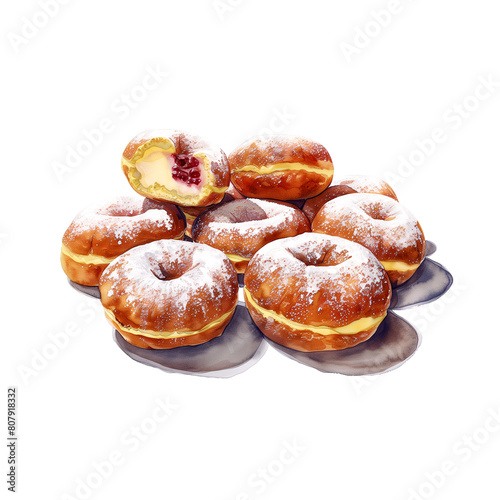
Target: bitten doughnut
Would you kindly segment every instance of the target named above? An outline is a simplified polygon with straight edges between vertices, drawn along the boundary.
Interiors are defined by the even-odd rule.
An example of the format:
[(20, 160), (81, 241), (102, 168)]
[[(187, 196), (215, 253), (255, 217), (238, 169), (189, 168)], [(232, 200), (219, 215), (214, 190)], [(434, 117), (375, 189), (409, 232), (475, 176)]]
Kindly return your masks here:
[(323, 193), (313, 198), (306, 200), (302, 209), (309, 219), (311, 223), (319, 210), (325, 203), (337, 197), (358, 192), (362, 192), (387, 195), (397, 201), (396, 195), (391, 187), (383, 180), (377, 177), (361, 175), (352, 175), (354, 176), (344, 177), (338, 180), (334, 180), (331, 186), (326, 189)]
[(333, 177), (333, 164), (330, 155), (324, 146), (311, 140), (299, 137), (278, 136), (268, 138), (261, 138), (251, 139), (234, 150), (228, 157), (231, 173), (231, 181), (237, 190), (247, 197), (256, 198), (267, 198), (279, 200), (296, 200), (316, 196), (328, 187)]
[(230, 179), (229, 168), (226, 155), (221, 149), (212, 147), (204, 140), (196, 136), (173, 130), (148, 130), (134, 137), (124, 150), (122, 157), (122, 168), (132, 188), (140, 194), (148, 198), (169, 202), (185, 206), (209, 206), (222, 200), (224, 193), (229, 187)]
[(244, 293), (245, 301), (252, 318), (264, 335), (281, 345), (301, 351), (339, 350), (354, 346), (370, 338), (385, 317), (391, 299), (391, 286), (384, 268), (370, 251), (358, 244), (341, 238), (313, 233), (305, 233), (298, 236), (274, 241), (265, 246), (254, 255), (247, 268), (244, 279)]
[(238, 284), (236, 272), (230, 262), (222, 252), (207, 246), (179, 240), (160, 240), (130, 250), (114, 261), (103, 273), (100, 280), (101, 301), (107, 318), (128, 343), (139, 347), (157, 349), (168, 349), (180, 346), (201, 344), (221, 335), (234, 314), (238, 298)]
[(288, 204), (256, 199), (239, 199), (210, 209), (201, 214), (195, 221), (192, 228), (192, 236), (194, 241), (207, 244), (224, 252), (231, 261), (239, 273), (243, 273), (251, 257), (262, 247), (271, 241), (278, 239), (296, 235), (310, 230), (310, 225), (304, 214), (297, 208)]
[(71, 281), (84, 285), (97, 287), (102, 271), (118, 256), (133, 247), (161, 239), (183, 238), (186, 223), (179, 209), (174, 205), (155, 201), (136, 196), (127, 196), (86, 208), (77, 215), (65, 232), (62, 240), (61, 257), (62, 268)]
[(425, 257), (425, 239), (421, 226), (413, 215), (404, 207), (393, 199), (383, 195), (376, 194), (358, 193), (339, 197), (326, 203), (319, 211), (314, 220), (312, 226), (314, 232), (338, 236), (357, 242), (371, 250), (381, 262), (386, 270), (393, 285), (398, 285), (408, 280), (415, 272)]

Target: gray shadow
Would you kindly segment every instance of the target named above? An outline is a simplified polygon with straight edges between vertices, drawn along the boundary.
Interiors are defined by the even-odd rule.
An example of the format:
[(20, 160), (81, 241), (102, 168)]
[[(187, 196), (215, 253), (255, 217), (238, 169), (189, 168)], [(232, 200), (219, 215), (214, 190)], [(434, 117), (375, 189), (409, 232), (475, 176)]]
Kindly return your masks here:
[(179, 373), (209, 377), (229, 378), (245, 371), (256, 363), (265, 353), (267, 346), (263, 336), (252, 320), (245, 306), (237, 305), (234, 316), (222, 335), (203, 344), (195, 346), (185, 346), (162, 350), (154, 349), (146, 349), (134, 346), (125, 341), (118, 332), (114, 329), (114, 339), (122, 351), (136, 361), (172, 373)]
[(356, 346), (342, 350), (336, 351), (303, 352), (294, 350), (280, 345), (266, 338), (267, 342), (274, 348), (286, 356), (300, 363), (326, 373), (336, 373), (346, 375), (360, 375), (381, 374), (392, 370), (400, 366), (412, 356), (420, 344), (421, 338), (412, 325), (394, 313), (389, 311), (386, 317), (375, 334), (368, 340)]

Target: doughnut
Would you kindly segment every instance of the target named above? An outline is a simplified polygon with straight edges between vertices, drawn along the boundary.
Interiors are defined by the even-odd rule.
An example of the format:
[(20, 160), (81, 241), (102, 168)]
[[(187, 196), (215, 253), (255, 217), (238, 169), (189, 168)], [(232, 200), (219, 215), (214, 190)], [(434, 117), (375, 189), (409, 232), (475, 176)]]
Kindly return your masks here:
[(243, 199), (246, 197), (238, 191), (231, 182), (230, 185), (226, 193), (231, 195), (234, 199)]
[(309, 219), (311, 223), (319, 210), (325, 203), (337, 197), (358, 192), (381, 194), (388, 196), (398, 201), (396, 195), (390, 186), (383, 180), (377, 177), (361, 175), (352, 175), (354, 176), (344, 177), (338, 180), (334, 180), (331, 186), (318, 196), (306, 200), (302, 209)]
[(159, 240), (130, 250), (115, 260), (102, 274), (99, 286), (102, 303), (106, 317), (127, 342), (138, 347), (156, 349), (168, 349), (180, 346), (201, 344), (221, 335), (234, 314), (238, 299), (238, 282), (235, 270), (223, 253), (208, 246), (185, 241), (171, 240)]
[(100, 276), (106, 267), (117, 257), (133, 247), (161, 239), (183, 238), (186, 223), (178, 208), (174, 205), (134, 196), (124, 196), (86, 208), (75, 217), (63, 235), (61, 253), (61, 264), (64, 271), (71, 281), (88, 286), (97, 286)]
[[(189, 207), (179, 206), (184, 215), (186, 219), (186, 229), (185, 234), (190, 238), (192, 238), (192, 226), (195, 219), (202, 213), (212, 207)], [(214, 207), (226, 203), (235, 199), (232, 195), (226, 192), (222, 200), (218, 204), (211, 206)]]
[(231, 181), (237, 190), (246, 197), (282, 200), (295, 200), (313, 197), (319, 194), (328, 187), (333, 177), (333, 165), (330, 155), (324, 146), (305, 138), (279, 135), (269, 138), (254, 138), (237, 147), (228, 157), (231, 174)]
[(250, 258), (263, 246), (273, 240), (297, 235), (310, 230), (310, 225), (306, 217), (299, 209), (292, 205), (265, 200), (255, 199), (239, 199), (210, 209), (202, 213), (193, 223), (192, 232), (193, 241), (206, 244), (223, 251), (233, 264), (238, 273), (244, 273)]
[(338, 350), (354, 346), (369, 339), (376, 331), (386, 314), (391, 298), (391, 285), (384, 268), (371, 252), (359, 244), (341, 238), (315, 233), (305, 233), (294, 237), (277, 240), (260, 249), (249, 262), (244, 278), (244, 296), (247, 307), (255, 323), (266, 337), (286, 347), (304, 352)]
[(348, 186), (355, 190), (356, 192), (363, 193), (382, 194), (398, 201), (396, 194), (389, 184), (382, 179), (375, 176), (363, 175), (353, 175), (349, 176), (346, 176), (334, 181), (331, 185), (343, 185)]
[(173, 130), (149, 130), (139, 134), (130, 141), (122, 154), (122, 168), (132, 188), (145, 197), (161, 201), (165, 201), (184, 206), (209, 206), (222, 200), (224, 193), (229, 188), (230, 178), (229, 168), (226, 155), (221, 149), (212, 147), (204, 140), (196, 136)]
[(358, 243), (371, 250), (380, 261), (386, 270), (393, 285), (400, 285), (409, 279), (415, 272), (425, 257), (425, 239), (421, 226), (413, 215), (398, 202), (387, 196), (378, 194), (358, 193), (339, 197), (326, 203), (319, 211), (312, 224), (313, 232), (342, 237)]
[(321, 207), (327, 202), (340, 196), (348, 194), (356, 193), (356, 191), (350, 187), (346, 185), (336, 185), (328, 188), (321, 194), (313, 198), (307, 199), (303, 205), (302, 210), (308, 218), (311, 223), (313, 222), (314, 218)]

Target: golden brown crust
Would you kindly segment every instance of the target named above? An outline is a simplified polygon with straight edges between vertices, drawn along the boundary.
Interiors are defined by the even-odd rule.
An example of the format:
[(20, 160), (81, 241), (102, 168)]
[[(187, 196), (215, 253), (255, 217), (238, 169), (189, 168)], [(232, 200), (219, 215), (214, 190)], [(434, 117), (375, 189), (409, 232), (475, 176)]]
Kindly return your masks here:
[(324, 335), (316, 333), (307, 328), (306, 324), (302, 330), (294, 330), (271, 318), (266, 318), (247, 301), (246, 305), (253, 320), (259, 329), (264, 332), (267, 337), (279, 344), (292, 349), (304, 352), (313, 352), (327, 350), (342, 350), (356, 345), (369, 339), (377, 331), (377, 326), (356, 334), (345, 335), (339, 334)]
[(207, 246), (178, 240), (160, 240), (131, 250), (114, 261), (102, 274), (99, 284), (101, 300), (107, 316), (113, 325), (129, 342), (142, 347), (164, 348), (201, 343), (220, 334), (231, 319), (238, 298), (238, 283), (236, 273), (229, 260), (220, 252)]
[(231, 183), (226, 193), (232, 196), (234, 200), (235, 199), (242, 199), (246, 198), (245, 196), (236, 189), (232, 183)]
[[(273, 242), (261, 249), (250, 261), (245, 274), (245, 301), (252, 317), (263, 333), (274, 341), (291, 348), (304, 351), (335, 350), (353, 346), (367, 339), (374, 333), (389, 307), (391, 296), (391, 286), (385, 270), (374, 256), (365, 248), (344, 239), (311, 233)], [(342, 330), (349, 327), (350, 331)]]
[(61, 252), (61, 256), (60, 257), (62, 269), (70, 280), (76, 283), (87, 286), (98, 286), (100, 276), (108, 264), (102, 264), (98, 265), (92, 264), (84, 264), (76, 262), (73, 259)]
[[(70, 280), (83, 285), (92, 286), (97, 286), (100, 275), (109, 263), (101, 260), (111, 260), (122, 254), (131, 248), (157, 240), (179, 238), (183, 236), (185, 228), (185, 219), (180, 210), (175, 205), (142, 198), (122, 197), (109, 202), (85, 209), (77, 215), (65, 232), (62, 239), (63, 247), (61, 254), (61, 263), (64, 271)], [(89, 258), (96, 262), (88, 262)]]
[[(231, 181), (237, 190), (247, 197), (256, 198), (269, 198), (279, 200), (294, 200), (312, 197), (317, 195), (329, 185), (333, 177), (333, 165), (330, 155), (324, 146), (313, 141), (298, 137), (277, 136), (267, 139), (259, 138), (250, 140), (234, 150), (228, 157), (231, 174)], [(248, 170), (249, 167), (256, 170)], [(276, 168), (270, 171), (272, 167)]]
[(153, 144), (164, 143), (173, 145), (175, 154), (191, 156), (202, 151), (208, 158), (210, 162), (210, 170), (213, 175), (213, 187), (217, 189), (199, 197), (191, 206), (209, 206), (221, 201), (224, 195), (224, 191), (230, 186), (230, 175), (228, 162), (226, 154), (219, 148), (214, 148), (200, 137), (175, 130), (154, 129), (142, 132), (133, 138), (126, 147), (122, 155), (122, 169), (132, 188), (141, 195), (154, 200), (173, 203), (181, 206), (183, 202), (174, 197), (167, 197), (150, 192), (134, 184), (129, 177), (130, 166), (147, 150), (149, 143)]
[(256, 138), (248, 140), (233, 151), (229, 156), (231, 171), (239, 169), (248, 165), (263, 166), (273, 165), (279, 163), (300, 163), (309, 166), (331, 170), (327, 165), (321, 166), (321, 162), (331, 163), (331, 157), (326, 148), (320, 144), (311, 140), (305, 138), (281, 135), (277, 135), (269, 138)]
[[(249, 260), (258, 250), (271, 241), (304, 233), (310, 231), (310, 225), (306, 217), (297, 207), (288, 203), (254, 199), (240, 199), (205, 211), (193, 222), (192, 235), (194, 241), (206, 244), (224, 252), (229, 258), (239, 274), (245, 272)], [(256, 221), (249, 226), (248, 221)]]
[(396, 194), (390, 185), (382, 179), (374, 176), (360, 175), (352, 175), (350, 176), (345, 176), (333, 182), (332, 185), (342, 185), (350, 187), (359, 193), (364, 193), (379, 194), (390, 197), (396, 201), (398, 201)]
[(322, 192), (329, 183), (329, 179), (315, 172), (311, 172), (299, 170), (292, 170), (288, 171), (281, 171), (270, 174), (263, 174), (251, 171), (234, 173), (232, 175), (232, 180), (236, 187), (249, 198), (257, 198), (281, 200), (297, 200), (315, 196)]
[(415, 270), (399, 271), (392, 270), (388, 270), (386, 271), (393, 286), (398, 286), (404, 283), (410, 279), (415, 273), (416, 269)]
[(202, 344), (211, 340), (221, 335), (231, 320), (234, 314), (234, 309), (230, 316), (222, 323), (218, 325), (199, 333), (183, 337), (163, 338), (154, 338), (142, 335), (136, 335), (126, 331), (118, 322), (114, 321), (112, 323), (115, 328), (127, 342), (137, 347), (153, 349), (171, 349), (177, 347), (192, 345), (192, 346)]
[[(105, 204), (95, 209), (96, 214), (104, 217), (95, 218), (84, 225), (80, 224), (83, 217), (87, 214), (83, 212), (73, 220), (63, 236), (63, 243), (68, 249), (77, 254), (86, 255), (90, 254), (107, 258), (115, 258), (131, 248), (160, 239), (172, 239), (181, 237), (185, 229), (185, 220), (179, 208), (173, 204), (147, 199), (142, 199), (141, 204), (131, 211), (122, 209), (121, 199), (117, 199), (115, 203)], [(151, 210), (161, 210), (170, 221), (171, 225), (160, 224), (154, 219), (144, 218), (140, 224), (140, 228), (128, 237), (123, 234), (124, 217), (130, 218), (130, 224), (134, 223), (132, 218), (146, 213)]]
[(204, 212), (209, 209), (216, 207), (234, 200), (235, 198), (234, 196), (226, 191), (222, 200), (218, 203), (216, 205), (199, 207), (187, 207), (181, 206), (179, 207), (184, 214), (186, 219), (186, 229), (185, 233), (188, 237), (192, 238), (192, 227), (195, 219)]
[[(421, 226), (411, 213), (400, 204), (389, 197), (383, 195), (363, 193), (352, 194), (329, 201), (319, 210), (312, 224), (313, 232), (341, 237), (358, 243), (366, 247), (382, 262), (388, 262), (411, 266), (418, 266), (425, 259), (425, 238)], [(403, 283), (415, 273), (417, 267), (413, 269), (387, 271), (391, 280), (394, 285)]]
[(314, 218), (321, 207), (327, 202), (340, 196), (343, 196), (349, 194), (356, 193), (356, 191), (350, 187), (346, 185), (336, 185), (328, 188), (321, 194), (313, 198), (307, 199), (303, 206), (302, 210), (306, 215), (311, 223), (313, 222)]

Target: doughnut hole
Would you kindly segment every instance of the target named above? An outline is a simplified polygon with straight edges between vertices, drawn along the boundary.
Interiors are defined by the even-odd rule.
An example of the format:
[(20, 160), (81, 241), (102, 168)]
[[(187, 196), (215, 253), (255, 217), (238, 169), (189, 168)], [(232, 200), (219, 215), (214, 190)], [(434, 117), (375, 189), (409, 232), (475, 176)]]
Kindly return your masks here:
[(151, 266), (151, 272), (158, 280), (163, 281), (171, 281), (179, 278), (192, 268), (192, 259), (187, 259), (182, 261), (170, 260), (161, 261), (157, 262), (153, 262)]
[(338, 252), (333, 248), (322, 254), (306, 254), (293, 249), (288, 249), (288, 252), (294, 256), (298, 260), (302, 262), (307, 266), (312, 266), (316, 267), (321, 266), (335, 266), (347, 261), (350, 257), (347, 251), (344, 250), (340, 252)]
[(385, 221), (390, 215), (389, 211), (380, 203), (371, 203), (359, 208), (363, 211), (370, 217), (375, 220)]
[(214, 210), (206, 214), (206, 222), (242, 223), (245, 222), (263, 220), (268, 218), (266, 212), (257, 204), (247, 199), (239, 199), (228, 202), (223, 206), (218, 206), (216, 211)]

